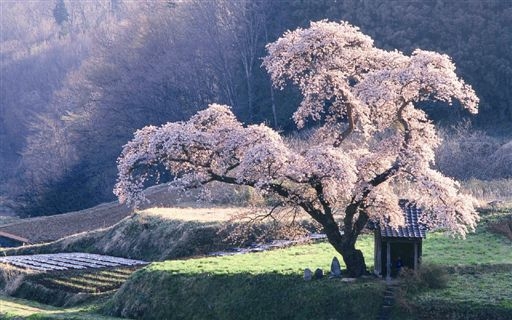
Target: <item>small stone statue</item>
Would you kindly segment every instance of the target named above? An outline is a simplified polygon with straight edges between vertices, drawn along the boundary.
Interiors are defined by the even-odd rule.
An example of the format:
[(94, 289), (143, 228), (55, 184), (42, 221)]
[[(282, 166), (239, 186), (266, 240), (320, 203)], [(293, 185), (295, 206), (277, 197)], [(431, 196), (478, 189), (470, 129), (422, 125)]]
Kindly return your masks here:
[(323, 270), (319, 268), (317, 268), (314, 273), (314, 279), (322, 279), (323, 277)]
[(342, 274), (341, 273), (341, 267), (338, 259), (336, 258), (338, 257), (333, 257), (331, 264), (330, 278), (341, 278)]
[(305, 281), (309, 281), (312, 280), (313, 276), (313, 272), (308, 268), (307, 267), (304, 271), (304, 279)]

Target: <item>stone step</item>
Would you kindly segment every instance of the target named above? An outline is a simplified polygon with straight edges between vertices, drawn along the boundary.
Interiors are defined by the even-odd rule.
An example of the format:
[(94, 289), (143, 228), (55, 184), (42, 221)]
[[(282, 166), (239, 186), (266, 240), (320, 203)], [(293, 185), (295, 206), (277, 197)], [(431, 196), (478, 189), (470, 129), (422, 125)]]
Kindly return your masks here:
[(394, 296), (394, 292), (397, 287), (398, 289), (398, 284), (388, 284), (385, 289), (384, 292), (382, 304), (378, 315), (377, 320), (389, 320), (394, 302), (395, 302)]

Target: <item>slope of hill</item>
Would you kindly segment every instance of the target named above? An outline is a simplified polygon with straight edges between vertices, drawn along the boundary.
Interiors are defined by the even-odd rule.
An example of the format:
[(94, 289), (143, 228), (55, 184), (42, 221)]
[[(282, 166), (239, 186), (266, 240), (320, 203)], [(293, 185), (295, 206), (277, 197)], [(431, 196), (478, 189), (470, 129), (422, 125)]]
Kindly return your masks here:
[(62, 238), (50, 243), (26, 246), (2, 250), (3, 254), (10, 255), (67, 252), (85, 252), (103, 254), (150, 261), (188, 257), (226, 249), (233, 246), (226, 238), (226, 232), (222, 231), (225, 225), (220, 222), (228, 220), (234, 214), (240, 212), (241, 208), (168, 208), (166, 209), (152, 209), (138, 212), (107, 228), (88, 231)]
[(24, 219), (6, 225), (0, 226), (0, 231), (28, 239), (30, 243), (37, 243), (53, 241), (77, 233), (108, 227), (113, 225), (129, 215), (131, 210), (121, 205), (113, 203), (109, 203), (100, 205), (90, 209), (58, 215)]
[[(0, 225), (0, 235), (7, 237), (12, 236), (14, 240), (22, 239), (26, 239), (25, 243), (32, 244), (51, 242), (72, 235), (110, 227), (132, 214), (133, 210), (124, 205), (117, 202), (106, 203), (87, 209), (63, 214), (23, 219), (12, 219), (13, 222), (7, 223)], [(169, 193), (165, 184), (146, 189), (145, 194), (149, 201), (145, 206), (161, 206), (176, 205), (178, 201), (176, 196)], [(190, 201), (190, 197), (183, 200)]]

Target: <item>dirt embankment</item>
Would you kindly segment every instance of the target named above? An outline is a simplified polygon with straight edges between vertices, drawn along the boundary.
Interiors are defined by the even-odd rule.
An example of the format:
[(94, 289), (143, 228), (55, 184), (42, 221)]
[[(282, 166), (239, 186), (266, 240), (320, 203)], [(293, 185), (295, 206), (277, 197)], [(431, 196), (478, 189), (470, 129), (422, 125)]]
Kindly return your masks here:
[(225, 249), (228, 245), (222, 242), (222, 236), (218, 234), (220, 227), (218, 223), (203, 223), (188, 221), (171, 220), (145, 214), (135, 214), (108, 228), (77, 234), (49, 243), (3, 250), (6, 255), (67, 252), (85, 252), (103, 254), (150, 261), (171, 259), (203, 254), (208, 252)]

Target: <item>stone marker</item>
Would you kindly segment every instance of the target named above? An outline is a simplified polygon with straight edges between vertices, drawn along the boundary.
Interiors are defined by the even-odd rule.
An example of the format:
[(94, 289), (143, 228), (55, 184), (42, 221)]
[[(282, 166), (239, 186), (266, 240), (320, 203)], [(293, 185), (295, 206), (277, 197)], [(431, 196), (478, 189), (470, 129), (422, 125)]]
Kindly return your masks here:
[(315, 279), (319, 279), (323, 278), (323, 270), (319, 268), (317, 268), (314, 273), (314, 277)]
[(339, 261), (337, 258), (338, 257), (333, 257), (331, 264), (330, 278), (341, 278), (342, 274), (341, 273), (341, 269)]
[(309, 281), (312, 280), (313, 274), (313, 272), (308, 268), (307, 267), (304, 271), (304, 279), (305, 281)]

